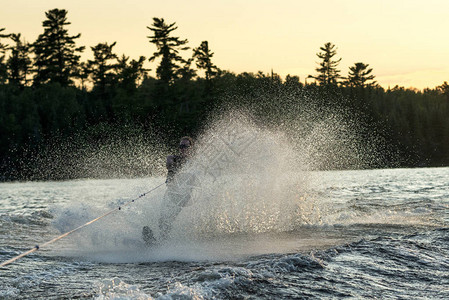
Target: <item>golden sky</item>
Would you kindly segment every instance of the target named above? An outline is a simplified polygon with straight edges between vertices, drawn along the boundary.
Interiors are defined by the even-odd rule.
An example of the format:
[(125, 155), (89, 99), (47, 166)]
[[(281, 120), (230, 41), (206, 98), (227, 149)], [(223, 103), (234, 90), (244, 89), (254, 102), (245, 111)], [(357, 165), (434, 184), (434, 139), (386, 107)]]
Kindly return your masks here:
[[(213, 61), (219, 68), (237, 73), (262, 71), (268, 74), (272, 69), (283, 77), (288, 74), (300, 76), (302, 82), (309, 74), (314, 75), (318, 60), (316, 54), (324, 43), (331, 42), (337, 46), (337, 57), (343, 58), (339, 66), (342, 75), (347, 75), (348, 67), (357, 62), (369, 63), (379, 84), (385, 87), (397, 85), (422, 89), (428, 87), (432, 88), (449, 80), (449, 0), (274, 0), (121, 0), (1, 0), (0, 28), (5, 28), (8, 33), (20, 33), (31, 43), (43, 32), (42, 22), (45, 18), (45, 11), (55, 8), (68, 9), (68, 19), (72, 24), (68, 27), (70, 35), (82, 34), (77, 44), (87, 46), (83, 59), (91, 58), (90, 47), (102, 42), (118, 42), (114, 49), (118, 53), (137, 58), (141, 55), (150, 57), (155, 50), (146, 37), (151, 33), (146, 27), (152, 25), (152, 17), (163, 17), (168, 23), (176, 22), (179, 28), (174, 35), (189, 39), (189, 47), (198, 47), (202, 41), (207, 40), (211, 49), (215, 54)], [(154, 70), (157, 65), (148, 63), (147, 67)], [(184, 56), (191, 57), (191, 50)]]

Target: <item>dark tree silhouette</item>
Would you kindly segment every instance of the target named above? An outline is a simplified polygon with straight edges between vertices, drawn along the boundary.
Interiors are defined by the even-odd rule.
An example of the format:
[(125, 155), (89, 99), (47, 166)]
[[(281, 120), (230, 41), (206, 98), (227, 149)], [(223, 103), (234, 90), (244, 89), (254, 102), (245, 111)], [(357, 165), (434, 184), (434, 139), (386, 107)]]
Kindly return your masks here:
[(449, 83), (448, 85), (447, 81), (444, 81), (444, 83), (436, 88), (442, 93), (440, 94), (443, 94), (444, 95), (447, 101), (449, 101)]
[(132, 60), (128, 63), (129, 57), (122, 55), (122, 57), (118, 58), (118, 62), (116, 66), (118, 83), (120, 87), (128, 91), (134, 91), (147, 75), (148, 69), (145, 69), (143, 65), (146, 59), (144, 56), (140, 56), (138, 60)]
[[(153, 18), (153, 23), (152, 27), (147, 27), (154, 34), (148, 37), (151, 43), (155, 44), (157, 51), (149, 58), (150, 62), (154, 61), (157, 58), (161, 58), (160, 64), (156, 70), (157, 77), (165, 84), (170, 84), (181, 75), (186, 73), (185, 71), (186, 66), (188, 67), (190, 63), (184, 59), (179, 54), (180, 51), (189, 49), (189, 47), (185, 46), (188, 42), (188, 39), (182, 40), (178, 37), (171, 36), (171, 33), (178, 28), (174, 23), (170, 24), (166, 24), (163, 18)], [(184, 68), (182, 72), (179, 71)]]
[(17, 34), (11, 34), (11, 38), (15, 45), (10, 47), (11, 55), (8, 59), (7, 63), (8, 69), (8, 79), (10, 83), (16, 86), (22, 87), (27, 85), (28, 81), (28, 76), (30, 72), (32, 62), (29, 56), (29, 52), (30, 46), (27, 42), (21, 40), (21, 33)]
[(314, 77), (320, 85), (325, 86), (337, 84), (338, 79), (342, 77), (339, 75), (340, 71), (337, 67), (342, 58), (334, 60), (333, 58), (336, 54), (336, 48), (334, 44), (328, 42), (323, 47), (319, 47), (322, 52), (315, 54), (322, 60), (319, 64), (320, 67), (316, 68), (318, 75)]
[(45, 13), (47, 19), (43, 21), (44, 33), (41, 33), (33, 45), (33, 50), (35, 57), (35, 70), (34, 85), (44, 84), (50, 82), (59, 82), (63, 87), (73, 83), (72, 78), (76, 77), (79, 64), (80, 57), (79, 53), (83, 51), (85, 47), (76, 47), (75, 40), (79, 38), (81, 34), (73, 36), (69, 36), (66, 26), (71, 24), (67, 19), (67, 10), (54, 9)]
[(192, 61), (193, 63), (193, 58), (190, 58), (184, 62), (183, 66), (180, 67), (177, 72), (177, 78), (181, 79), (184, 81), (188, 81), (196, 77), (197, 75), (195, 70), (191, 68)]
[[(374, 70), (371, 68), (368, 69), (369, 64), (365, 64), (361, 62), (357, 62), (354, 66), (350, 67), (349, 68), (348, 76), (346, 84), (351, 87), (362, 87), (371, 86), (375, 84), (376, 82), (372, 80), (376, 77), (370, 73)], [(368, 84), (368, 80), (373, 82), (369, 82)]]
[[(380, 157), (363, 165), (335, 164), (336, 168), (357, 167), (420, 166), (449, 166), (449, 83), (445, 82), (436, 88), (421, 91), (397, 86), (387, 90), (375, 84), (369, 64), (357, 63), (349, 69), (349, 76), (344, 82), (337, 69), (340, 59), (336, 59), (336, 46), (330, 43), (325, 44), (317, 55), (321, 61), (317, 69), (316, 84), (302, 84), (297, 76), (288, 75), (284, 81), (277, 74), (251, 73), (234, 74), (228, 71), (221, 71), (211, 62), (213, 55), (205, 41), (193, 51), (193, 58), (182, 59), (187, 41), (174, 37), (175, 24), (166, 24), (163, 19), (155, 18), (148, 39), (158, 48), (149, 61), (158, 60), (157, 78), (150, 77), (144, 67), (145, 57), (132, 60), (125, 55), (118, 58), (113, 52), (115, 44), (101, 43), (92, 48), (95, 57), (88, 63), (79, 61), (79, 55), (83, 47), (75, 47), (75, 40), (81, 35), (69, 36), (64, 28), (68, 25), (66, 11), (55, 9), (46, 13), (48, 19), (44, 23), (44, 32), (30, 48), (36, 55), (32, 68), (36, 86), (27, 86), (27, 72), (30, 64), (28, 46), (18, 34), (7, 34), (0, 28), (0, 180), (19, 179), (59, 179), (85, 176), (85, 173), (72, 172), (76, 159), (70, 165), (70, 160), (58, 159), (64, 163), (59, 169), (53, 169), (53, 157), (65, 157), (67, 152), (82, 154), (86, 144), (97, 146), (104, 136), (119, 129), (118, 139), (128, 140), (130, 132), (149, 132), (147, 136), (159, 138), (167, 146), (181, 134), (191, 135), (200, 134), (215, 109), (233, 107), (246, 109), (262, 124), (278, 125), (285, 129), (289, 121), (302, 121), (302, 112), (315, 111), (320, 114), (342, 109), (355, 122), (360, 119), (362, 128), (355, 128), (358, 142), (371, 139), (369, 133), (380, 134), (378, 142), (388, 146), (384, 152), (389, 164)], [(148, 175), (148, 168), (143, 164), (143, 168), (131, 168), (134, 175)], [(305, 122), (297, 136), (307, 136), (307, 132), (314, 129)], [(61, 141), (67, 145), (62, 152), (54, 152), (54, 146)], [(84, 89), (84, 81), (89, 78), (94, 89)], [(197, 69), (204, 70), (205, 78), (195, 78)], [(69, 86), (76, 78), (81, 87)], [(296, 125), (289, 133), (295, 136), (297, 129)], [(45, 160), (37, 164), (36, 158)], [(54, 81), (58, 84), (41, 84)], [(327, 88), (340, 84), (339, 88)], [(190, 67), (194, 62), (198, 68)]]
[(116, 63), (117, 55), (113, 53), (112, 49), (116, 45), (116, 41), (110, 45), (107, 43), (100, 43), (95, 46), (91, 48), (93, 52), (94, 58), (93, 60), (88, 60), (87, 67), (90, 73), (92, 82), (94, 83), (94, 89), (98, 89), (103, 94), (108, 86), (112, 85), (116, 77), (115, 70), (117, 66)]
[(82, 90), (85, 90), (86, 88), (85, 84), (88, 79), (90, 75), (90, 71), (87, 63), (85, 62), (80, 62), (80, 63), (77, 68), (77, 76), (80, 81)]
[[(8, 45), (4, 44), (0, 42), (0, 83), (5, 83), (7, 78), (7, 68), (5, 60), (6, 54), (7, 48), (8, 50)], [(6, 38), (10, 36), (9, 35), (3, 34), (1, 32), (5, 30), (5, 28), (0, 28), (0, 41), (1, 41), (2, 38)]]
[(212, 63), (211, 58), (212, 58), (214, 53), (211, 52), (209, 48), (208, 43), (207, 41), (203, 41), (199, 47), (194, 49), (194, 52), (193, 57), (196, 58), (196, 66), (200, 69), (204, 70), (205, 72), (205, 77), (206, 81), (210, 81), (210, 79), (217, 75), (219, 71), (219, 69)]
[(297, 76), (293, 76), (289, 74), (286, 77), (284, 84), (284, 86), (290, 89), (298, 89), (302, 87), (302, 83), (300, 82), (300, 78)]

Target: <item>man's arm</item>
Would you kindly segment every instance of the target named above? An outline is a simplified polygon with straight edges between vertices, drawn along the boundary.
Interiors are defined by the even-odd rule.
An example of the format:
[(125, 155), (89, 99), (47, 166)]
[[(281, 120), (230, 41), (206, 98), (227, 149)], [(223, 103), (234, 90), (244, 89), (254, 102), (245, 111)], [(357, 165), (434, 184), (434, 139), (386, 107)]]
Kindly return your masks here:
[(175, 165), (175, 156), (173, 155), (169, 155), (168, 157), (167, 155), (166, 165), (167, 171), (168, 169), (166, 183), (167, 183), (171, 182), (175, 174), (175, 169), (174, 171)]
[(175, 158), (174, 160), (174, 155), (171, 155), (167, 156), (166, 164), (166, 168), (169, 170), (173, 168), (174, 162)]

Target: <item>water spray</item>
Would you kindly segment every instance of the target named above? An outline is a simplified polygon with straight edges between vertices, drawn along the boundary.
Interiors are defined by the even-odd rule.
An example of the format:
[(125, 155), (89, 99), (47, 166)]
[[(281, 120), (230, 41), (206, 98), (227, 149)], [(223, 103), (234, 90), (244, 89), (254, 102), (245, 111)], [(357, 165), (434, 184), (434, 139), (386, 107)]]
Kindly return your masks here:
[(115, 208), (92, 220), (80, 226), (61, 235), (43, 244), (34, 246), (33, 248), (14, 257), (8, 260), (1, 263), (0, 266), (1, 267), (7, 266), (17, 260), (30, 254), (63, 238), (68, 236), (77, 231), (83, 228), (88, 226), (93, 223), (117, 211), (119, 211), (124, 207), (129, 205), (133, 203), (137, 200), (145, 196), (154, 191), (165, 184), (165, 180), (164, 182), (160, 184), (152, 189), (127, 202), (122, 205)]

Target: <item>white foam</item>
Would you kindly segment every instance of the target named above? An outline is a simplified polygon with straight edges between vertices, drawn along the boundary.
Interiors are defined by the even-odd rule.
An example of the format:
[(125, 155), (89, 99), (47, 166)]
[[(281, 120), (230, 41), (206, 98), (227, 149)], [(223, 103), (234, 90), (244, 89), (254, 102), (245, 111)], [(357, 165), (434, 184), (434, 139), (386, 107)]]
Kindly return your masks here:
[[(326, 135), (332, 134), (332, 143), (326, 146), (326, 151), (338, 144), (337, 133), (332, 131), (332, 123), (318, 122), (309, 135), (300, 140), (293, 140), (281, 132), (257, 126), (248, 118), (242, 115), (232, 116), (227, 115), (219, 119), (202, 134), (195, 146), (196, 153), (182, 171), (195, 174), (200, 184), (194, 188), (192, 205), (184, 208), (174, 222), (170, 238), (162, 249), (145, 250), (142, 245), (141, 233), (143, 226), (150, 226), (158, 237), (158, 221), (165, 188), (161, 188), (113, 215), (91, 225), (70, 238), (72, 243), (71, 254), (109, 262), (171, 260), (228, 259), (237, 256), (265, 253), (274, 251), (276, 247), (263, 247), (259, 252), (256, 241), (251, 248), (244, 239), (230, 239), (236, 244), (228, 245), (229, 237), (238, 236), (258, 237), (262, 234), (281, 233), (293, 231), (304, 225), (320, 225), (325, 214), (317, 196), (312, 189), (319, 174), (311, 171), (318, 165), (314, 152), (318, 144), (323, 147)], [(108, 197), (98, 198), (98, 189), (94, 194), (97, 198), (84, 197), (55, 212), (55, 225), (62, 233), (98, 216), (110, 209), (163, 182), (163, 177), (147, 178), (144, 187), (130, 186), (131, 181), (112, 181), (115, 193), (108, 193)], [(142, 184), (143, 180), (136, 180), (134, 184)], [(103, 188), (109, 189), (105, 183)]]
[(94, 299), (101, 300), (110, 300), (133, 299), (139, 299), (143, 300), (143, 299), (147, 300), (154, 299), (150, 296), (140, 290), (137, 285), (130, 285), (118, 278), (114, 278), (112, 279), (105, 279), (98, 283), (97, 282), (98, 296)]

